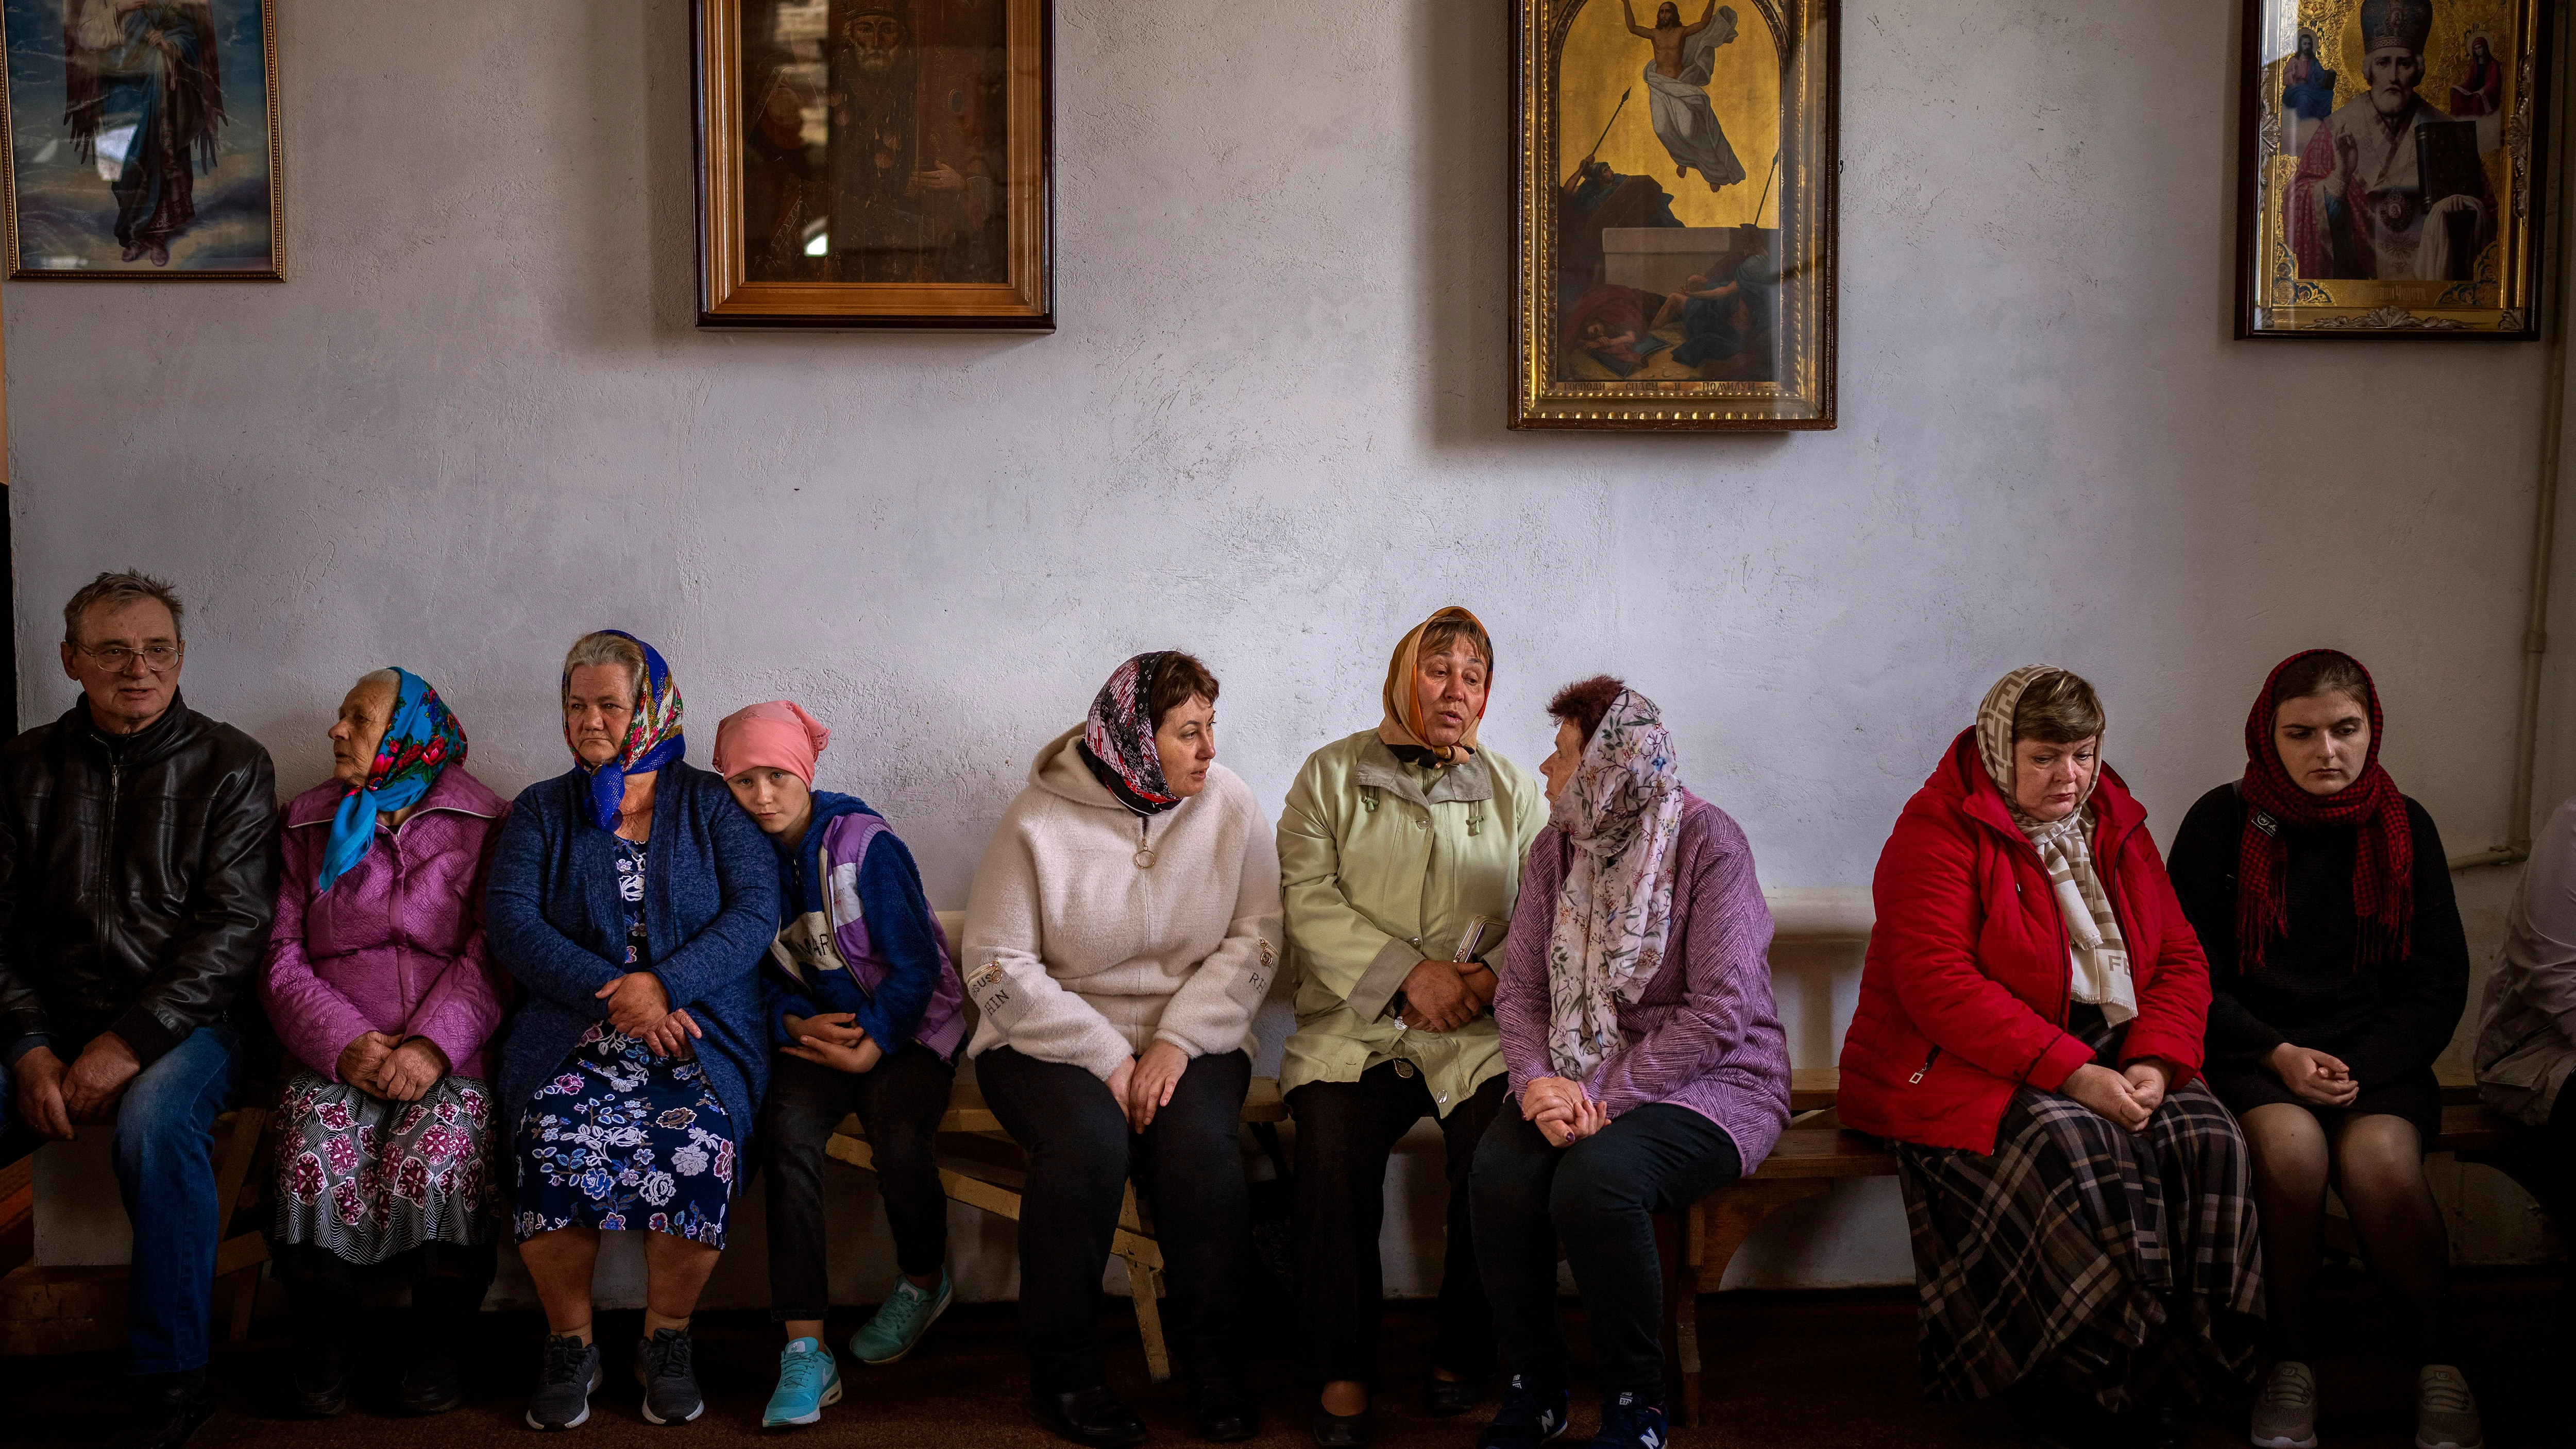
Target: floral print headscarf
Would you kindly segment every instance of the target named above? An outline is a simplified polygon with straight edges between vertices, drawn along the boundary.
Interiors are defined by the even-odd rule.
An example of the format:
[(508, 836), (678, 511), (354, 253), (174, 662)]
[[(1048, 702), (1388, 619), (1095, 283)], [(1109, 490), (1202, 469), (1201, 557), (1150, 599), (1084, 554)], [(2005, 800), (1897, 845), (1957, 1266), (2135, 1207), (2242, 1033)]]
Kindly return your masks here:
[[(591, 774), (585, 805), (591, 822), (603, 831), (617, 829), (627, 774), (649, 773), (685, 754), (685, 741), (682, 731), (683, 704), (663, 658), (652, 645), (616, 629), (599, 631), (637, 644), (647, 664), (628, 735), (618, 756), (594, 770), (575, 755), (576, 765)], [(568, 695), (571, 670), (564, 670), (561, 689)], [(568, 719), (564, 727), (567, 746), (572, 746), (572, 727)]]
[(405, 809), (422, 798), (448, 766), (463, 764), (469, 744), (460, 724), (426, 680), (396, 666), (397, 685), (393, 713), (363, 783), (350, 789), (337, 808), (316, 881), (316, 893), (327, 892), (337, 879), (362, 860), (373, 842), (378, 814)]
[(1589, 740), (1576, 773), (1551, 807), (1551, 822), (1571, 845), (1571, 860), (1561, 885), (1548, 949), (1549, 985), (1548, 1051), (1558, 1075), (1583, 1083), (1619, 1045), (1618, 1006), (1636, 1001), (1661, 968), (1670, 930), (1684, 794), (1671, 741), (1656, 706), (1641, 694), (1622, 689)]

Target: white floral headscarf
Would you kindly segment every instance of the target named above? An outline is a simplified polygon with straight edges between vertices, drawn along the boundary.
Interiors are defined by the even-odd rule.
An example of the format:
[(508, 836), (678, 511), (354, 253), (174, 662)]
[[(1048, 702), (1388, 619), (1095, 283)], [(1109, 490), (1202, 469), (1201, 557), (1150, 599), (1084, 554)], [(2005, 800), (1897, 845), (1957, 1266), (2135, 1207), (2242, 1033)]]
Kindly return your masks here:
[(1582, 1082), (1619, 1046), (1618, 1005), (1635, 1001), (1660, 970), (1670, 929), (1684, 795), (1669, 734), (1654, 703), (1631, 690), (1621, 690), (1595, 730), (1574, 776), (1551, 807), (1551, 820), (1572, 846), (1570, 865), (1560, 887), (1548, 952), (1550, 1013), (1546, 1045), (1558, 1074)]

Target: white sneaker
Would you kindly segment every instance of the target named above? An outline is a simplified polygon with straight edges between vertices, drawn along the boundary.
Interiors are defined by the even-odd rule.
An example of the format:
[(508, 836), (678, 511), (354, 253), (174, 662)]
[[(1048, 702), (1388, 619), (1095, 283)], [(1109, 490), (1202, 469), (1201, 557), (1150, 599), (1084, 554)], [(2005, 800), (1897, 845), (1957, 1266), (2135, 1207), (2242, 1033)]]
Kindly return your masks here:
[(2318, 1442), (2315, 1425), (2317, 1395), (2315, 1381), (2307, 1365), (2293, 1360), (2276, 1363), (2261, 1387), (2251, 1415), (2250, 1442), (2259, 1449), (2316, 1449)]
[(2419, 1373), (2416, 1394), (2418, 1426), (2415, 1442), (2418, 1449), (2483, 1449), (2483, 1430), (2474, 1397), (2459, 1370), (2451, 1365), (2426, 1365)]

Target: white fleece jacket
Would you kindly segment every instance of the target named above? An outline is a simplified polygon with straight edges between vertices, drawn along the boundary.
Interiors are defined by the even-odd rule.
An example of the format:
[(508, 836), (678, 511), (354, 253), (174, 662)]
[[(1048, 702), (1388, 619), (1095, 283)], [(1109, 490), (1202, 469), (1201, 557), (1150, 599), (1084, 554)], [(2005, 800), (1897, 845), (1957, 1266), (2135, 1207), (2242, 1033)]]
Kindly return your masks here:
[[(1206, 789), (1168, 811), (1140, 819), (1117, 801), (1080, 760), (1078, 725), (1039, 750), (1026, 787), (997, 825), (973, 882), (958, 962), (982, 1016), (967, 1055), (1006, 1045), (1041, 1060), (1082, 1066), (1103, 1080), (1155, 1040), (1169, 1041), (1193, 1058), (1243, 1048), (1251, 1016), (1274, 978), (1282, 936), (1282, 897), (1273, 832), (1248, 785), (1221, 764), (1211, 764)], [(1152, 852), (1150, 867), (1137, 864), (1140, 846)]]

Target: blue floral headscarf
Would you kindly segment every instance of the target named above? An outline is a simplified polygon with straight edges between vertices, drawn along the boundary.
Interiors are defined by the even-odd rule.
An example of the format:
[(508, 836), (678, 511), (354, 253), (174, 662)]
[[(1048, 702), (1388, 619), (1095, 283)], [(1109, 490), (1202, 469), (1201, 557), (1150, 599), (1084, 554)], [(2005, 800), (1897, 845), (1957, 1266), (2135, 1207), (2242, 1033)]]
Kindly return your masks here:
[(316, 892), (327, 892), (338, 878), (364, 858), (373, 841), (378, 814), (407, 808), (422, 798), (448, 766), (464, 763), (469, 744), (460, 724), (427, 681), (399, 667), (391, 667), (398, 680), (392, 716), (362, 785), (351, 788), (336, 810), (317, 879)]
[[(685, 754), (685, 742), (681, 727), (684, 706), (663, 658), (653, 646), (621, 630), (596, 631), (635, 642), (645, 658), (647, 676), (640, 682), (634, 716), (619, 756), (593, 770), (576, 755), (576, 764), (591, 775), (586, 805), (592, 823), (605, 831), (617, 829), (627, 775), (652, 772)], [(561, 688), (569, 693), (570, 669), (564, 671)], [(573, 739), (569, 720), (564, 729), (568, 747)]]

